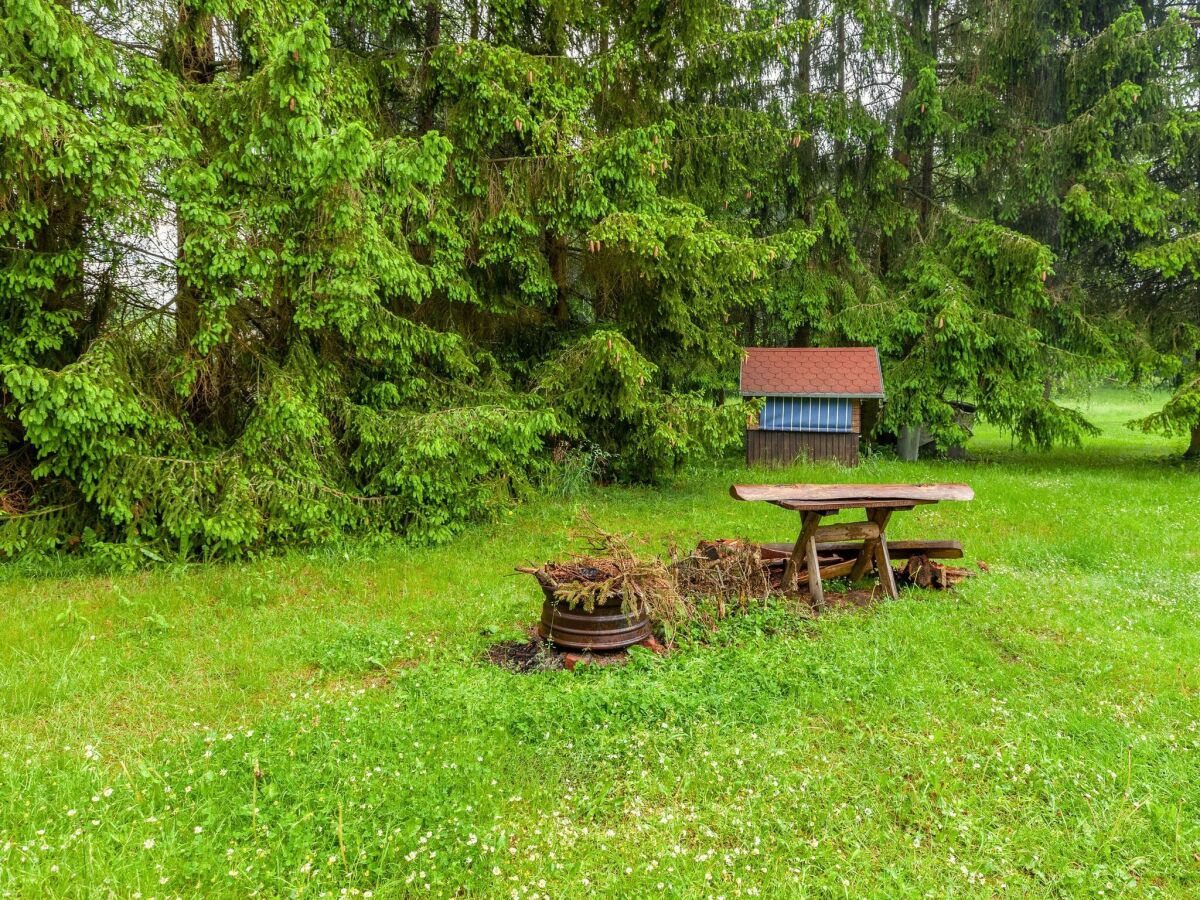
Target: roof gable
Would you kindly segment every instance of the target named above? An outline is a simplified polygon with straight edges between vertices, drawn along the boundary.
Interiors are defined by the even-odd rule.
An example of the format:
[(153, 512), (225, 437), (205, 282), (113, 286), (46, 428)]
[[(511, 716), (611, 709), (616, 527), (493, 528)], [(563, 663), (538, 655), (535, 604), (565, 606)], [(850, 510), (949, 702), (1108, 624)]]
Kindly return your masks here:
[(882, 375), (877, 350), (873, 347), (849, 347), (845, 348), (746, 348), (741, 370), (740, 391), (743, 396), (784, 396), (882, 398), (884, 394)]

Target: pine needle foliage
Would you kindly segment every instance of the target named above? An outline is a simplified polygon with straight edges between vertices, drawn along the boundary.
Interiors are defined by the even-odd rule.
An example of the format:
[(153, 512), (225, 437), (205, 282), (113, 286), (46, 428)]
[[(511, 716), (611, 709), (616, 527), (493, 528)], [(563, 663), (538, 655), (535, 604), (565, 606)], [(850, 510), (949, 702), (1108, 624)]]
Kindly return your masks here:
[(1172, 383), (1180, 393), (1144, 427), (1200, 433), (1193, 396), (1197, 345), (1198, 14), (1196, 4), (800, 0), (686, 4), (356, 0), (185, 0), (168, 10), (136, 0), (8, 0), (0, 17), (0, 553), (78, 546), (130, 560), (225, 557), (362, 530), (436, 541), (523, 496), (576, 447), (605, 460), (603, 476), (648, 482), (738, 443), (748, 408), (731, 402), (741, 345), (877, 344), (891, 395), (882, 427), (924, 423), (944, 444), (958, 438), (951, 402), (966, 400), (1026, 445), (1073, 442), (1091, 426), (1055, 402), (1053, 386), (1109, 375)]

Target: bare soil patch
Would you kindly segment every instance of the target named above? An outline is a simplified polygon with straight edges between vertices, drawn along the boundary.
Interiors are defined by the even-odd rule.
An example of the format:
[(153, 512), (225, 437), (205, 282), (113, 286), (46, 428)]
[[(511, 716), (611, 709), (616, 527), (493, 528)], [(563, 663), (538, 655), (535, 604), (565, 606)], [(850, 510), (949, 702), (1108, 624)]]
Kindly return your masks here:
[(514, 673), (525, 674), (563, 669), (566, 652), (541, 639), (534, 630), (527, 640), (511, 640), (499, 642), (488, 648), (486, 655), (491, 663)]

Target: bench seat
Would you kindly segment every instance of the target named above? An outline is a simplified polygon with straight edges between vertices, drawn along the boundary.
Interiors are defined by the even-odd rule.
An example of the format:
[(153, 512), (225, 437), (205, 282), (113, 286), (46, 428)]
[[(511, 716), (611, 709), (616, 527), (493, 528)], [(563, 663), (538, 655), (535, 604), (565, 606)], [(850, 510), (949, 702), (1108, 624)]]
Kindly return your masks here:
[[(888, 540), (887, 549), (892, 559), (907, 559), (920, 554), (933, 559), (960, 559), (964, 556), (961, 542), (954, 540)], [(843, 558), (854, 558), (862, 548), (862, 542), (848, 541), (846, 542), (817, 542), (817, 549), (819, 554)], [(759, 545), (764, 558), (787, 558), (793, 553), (794, 543), (768, 543)]]

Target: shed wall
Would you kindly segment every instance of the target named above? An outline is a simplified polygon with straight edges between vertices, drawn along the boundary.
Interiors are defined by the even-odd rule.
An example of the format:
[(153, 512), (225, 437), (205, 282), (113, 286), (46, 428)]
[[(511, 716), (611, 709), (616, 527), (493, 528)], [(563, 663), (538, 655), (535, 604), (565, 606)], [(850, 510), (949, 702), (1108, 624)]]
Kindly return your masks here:
[(802, 457), (813, 461), (836, 460), (847, 466), (854, 466), (858, 464), (859, 433), (827, 433), (780, 431), (771, 431), (749, 428), (746, 433), (746, 459), (748, 465), (789, 465)]

